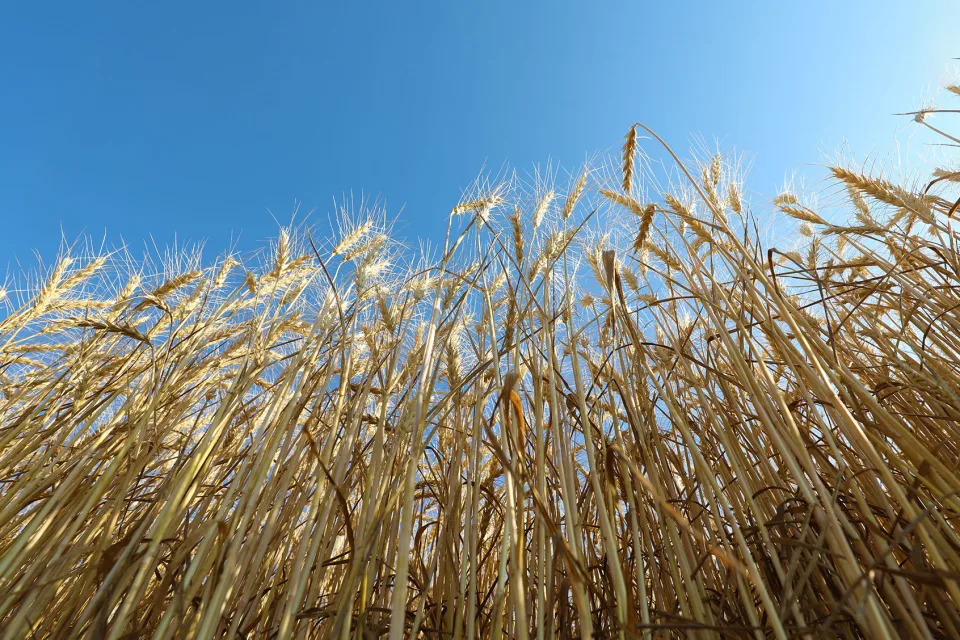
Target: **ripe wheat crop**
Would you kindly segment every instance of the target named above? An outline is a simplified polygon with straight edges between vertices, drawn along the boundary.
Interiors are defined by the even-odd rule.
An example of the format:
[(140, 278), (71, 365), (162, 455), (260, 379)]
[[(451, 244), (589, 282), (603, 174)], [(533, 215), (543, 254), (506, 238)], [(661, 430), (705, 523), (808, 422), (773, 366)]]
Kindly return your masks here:
[[(682, 163), (650, 130), (636, 124), (612, 163), (577, 173), (565, 184), (486, 183), (452, 209), (443, 250), (418, 260), (393, 237), (381, 211), (353, 211), (334, 238), (301, 227), (284, 229), (268, 251), (254, 256), (180, 256), (159, 268), (133, 263), (121, 252), (62, 256), (29, 287), (9, 292), (0, 331), (0, 638), (390, 638), (851, 638), (960, 638), (960, 258), (957, 229), (960, 172), (944, 167), (916, 187), (844, 165), (830, 169), (831, 195), (845, 202), (828, 213), (787, 192), (771, 203), (745, 202), (736, 164), (719, 157)], [(777, 247), (763, 240), (757, 223), (773, 209), (802, 224), (803, 246)], [(677, 168), (669, 188), (653, 169), (657, 155)]]

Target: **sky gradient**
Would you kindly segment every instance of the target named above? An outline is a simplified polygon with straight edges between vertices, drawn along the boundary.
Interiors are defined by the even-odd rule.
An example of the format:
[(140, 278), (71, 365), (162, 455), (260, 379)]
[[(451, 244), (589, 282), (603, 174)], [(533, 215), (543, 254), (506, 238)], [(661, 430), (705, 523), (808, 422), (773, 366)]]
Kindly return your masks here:
[(382, 196), (390, 213), (401, 212), (396, 231), (409, 240), (438, 238), (447, 212), (482, 168), (497, 170), (506, 163), (522, 172), (547, 161), (574, 172), (586, 158), (618, 147), (628, 126), (639, 119), (684, 151), (695, 136), (744, 153), (752, 163), (748, 188), (770, 196), (792, 171), (820, 178), (819, 162), (845, 140), (857, 157), (889, 152), (895, 137), (908, 148), (913, 140), (908, 120), (890, 115), (919, 107), (947, 77), (951, 57), (960, 56), (958, 2), (754, 2), (735, 8), (708, 2), (531, 3), (488, 1), (480, 3), (208, 2), (132, 3), (11, 2), (0, 11), (0, 211), (0, 270), (35, 266), (34, 249), (48, 261), (55, 255), (62, 233), (71, 241), (82, 233), (139, 248), (205, 240), (210, 251), (257, 248), (288, 220), (296, 204), (324, 219), (342, 194)]

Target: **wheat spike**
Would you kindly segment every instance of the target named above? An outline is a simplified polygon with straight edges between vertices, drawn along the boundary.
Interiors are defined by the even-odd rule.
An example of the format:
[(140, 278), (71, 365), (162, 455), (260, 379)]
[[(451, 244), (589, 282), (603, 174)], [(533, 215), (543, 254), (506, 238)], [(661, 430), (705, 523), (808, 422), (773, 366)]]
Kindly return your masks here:
[(539, 201), (534, 211), (533, 220), (533, 228), (536, 229), (540, 226), (549, 207), (555, 196), (555, 193), (552, 189), (547, 191)]
[(805, 207), (782, 204), (779, 207), (780, 210), (795, 219), (818, 225), (823, 225), (828, 224), (818, 214)]
[(566, 198), (562, 210), (561, 215), (564, 220), (568, 219), (572, 213), (577, 203), (580, 199), (585, 189), (588, 175), (587, 171), (583, 171)]
[(373, 220), (367, 220), (356, 226), (344, 235), (338, 244), (336, 245), (331, 253), (334, 256), (342, 254), (348, 251), (362, 239), (373, 227)]
[(625, 142), (622, 148), (622, 172), (623, 178), (621, 186), (623, 192), (629, 195), (632, 191), (633, 181), (635, 166), (635, 159), (637, 144), (637, 128), (634, 124), (629, 130), (625, 138)]
[(633, 250), (638, 253), (643, 251), (649, 234), (649, 229), (653, 219), (656, 209), (655, 204), (650, 204), (645, 207), (641, 216), (641, 220), (638, 233), (633, 244)]
[(525, 244), (519, 208), (514, 208), (513, 212), (510, 218), (514, 248), (515, 257), (518, 266), (523, 264)]
[(642, 217), (644, 215), (645, 207), (631, 197), (608, 189), (601, 189), (599, 193), (612, 202), (620, 205), (628, 209), (637, 215)]

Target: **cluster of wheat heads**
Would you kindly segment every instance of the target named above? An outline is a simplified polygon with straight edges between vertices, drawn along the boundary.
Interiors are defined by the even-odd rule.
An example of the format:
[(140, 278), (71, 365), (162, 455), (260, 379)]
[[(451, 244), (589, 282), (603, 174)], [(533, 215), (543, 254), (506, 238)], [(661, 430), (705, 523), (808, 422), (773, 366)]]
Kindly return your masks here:
[(660, 190), (653, 154), (660, 139), (634, 126), (617, 177), (599, 170), (573, 177), (565, 191), (516, 181), (492, 184), (453, 210), (444, 251), (416, 266), (391, 237), (381, 214), (351, 219), (329, 243), (302, 229), (283, 231), (269, 252), (251, 258), (183, 259), (151, 271), (115, 253), (84, 260), (65, 255), (10, 304), (0, 327), (0, 638), (439, 638), (960, 637), (960, 263), (954, 217), (960, 173), (943, 170), (914, 189), (840, 166), (832, 171), (851, 215), (845, 227), (788, 192), (773, 205), (804, 224), (805, 246), (785, 252), (763, 247), (734, 167), (718, 158), (678, 168), (678, 188)]

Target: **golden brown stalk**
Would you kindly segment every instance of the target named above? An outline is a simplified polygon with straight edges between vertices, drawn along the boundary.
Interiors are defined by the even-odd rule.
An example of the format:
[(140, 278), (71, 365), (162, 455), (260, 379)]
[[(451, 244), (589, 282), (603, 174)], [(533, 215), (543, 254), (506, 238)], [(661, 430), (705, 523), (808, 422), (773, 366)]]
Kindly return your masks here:
[(517, 453), (522, 458), (524, 454), (524, 444), (526, 440), (526, 428), (521, 399), (516, 389), (520, 377), (514, 372), (510, 372), (504, 378), (504, 383), (502, 392), (505, 405), (504, 413), (507, 422), (506, 426), (509, 437), (515, 440)]

